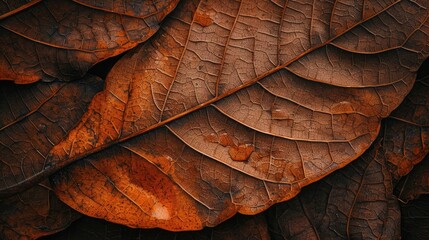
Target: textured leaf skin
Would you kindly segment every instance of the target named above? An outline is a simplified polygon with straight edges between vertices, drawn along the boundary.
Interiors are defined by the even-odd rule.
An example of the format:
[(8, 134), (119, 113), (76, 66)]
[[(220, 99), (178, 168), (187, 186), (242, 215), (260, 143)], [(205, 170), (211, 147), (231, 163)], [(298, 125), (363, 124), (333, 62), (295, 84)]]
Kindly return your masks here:
[(85, 217), (71, 225), (71, 227), (62, 232), (55, 235), (40, 239), (43, 240), (101, 240), (108, 240), (112, 239), (119, 240), (203, 240), (240, 240), (244, 239), (253, 240), (270, 240), (264, 214), (259, 215), (249, 216), (237, 215), (218, 226), (214, 228), (206, 228), (200, 231), (184, 232), (175, 233), (166, 231), (161, 229), (131, 229), (121, 225), (111, 223), (97, 219)]
[[(46, 155), (53, 146), (64, 138), (67, 133), (80, 119), (92, 98), (102, 88), (102, 81), (94, 77), (89, 77), (72, 83), (40, 83), (23, 86), (14, 85), (9, 82), (2, 82), (0, 88), (0, 151), (1, 160), (0, 165), (3, 186), (11, 182), (19, 181), (20, 177), (31, 174), (44, 168)], [(76, 219), (79, 215), (57, 199), (49, 183), (48, 179), (16, 195), (0, 200), (0, 239), (32, 239), (59, 231), (68, 226), (70, 222)]]
[(400, 239), (400, 214), (397, 200), (392, 194), (392, 184), (390, 174), (384, 162), (383, 152), (378, 152), (381, 147), (373, 147), (361, 157), (349, 165), (318, 182), (307, 187), (295, 198), (289, 201), (278, 204), (273, 208), (269, 210), (269, 225), (273, 239), (383, 239)]
[[(185, 1), (175, 12), (151, 41), (127, 55), (117, 63), (107, 77), (105, 90), (94, 98), (88, 111), (78, 126), (49, 153), (51, 167), (35, 176), (40, 177), (47, 175), (69, 163), (116, 144), (112, 149), (89, 157), (55, 178), (56, 191), (62, 200), (77, 210), (86, 214), (135, 227), (160, 227), (172, 230), (187, 230), (216, 225), (236, 213), (257, 214), (275, 203), (292, 198), (305, 186), (348, 164), (362, 154), (375, 139), (379, 131), (381, 118), (387, 117), (411, 89), (418, 68), (428, 54), (428, 36), (427, 1), (416, 3), (407, 1), (371, 3), (362, 0), (362, 8), (326, 1), (313, 5), (291, 1), (281, 2)], [(183, 200), (176, 207), (166, 197), (160, 212), (152, 208), (163, 191), (153, 194), (147, 179), (135, 180), (135, 173), (140, 173), (139, 168), (149, 169), (149, 176), (169, 187), (174, 198)], [(130, 220), (118, 215), (130, 210), (138, 212)], [(355, 15), (343, 16), (344, 10), (357, 11)], [(178, 225), (180, 217), (190, 220)], [(299, 17), (303, 20), (298, 24), (291, 20)], [(95, 188), (104, 190), (94, 193)], [(378, 32), (382, 38), (371, 33)]]
[[(104, 59), (114, 56), (134, 47), (139, 43), (144, 41), (154, 34), (159, 27), (159, 23), (177, 4), (179, 0), (163, 1), (135, 1), (131, 0), (123, 1), (114, 0), (104, 3), (96, 1), (94, 6), (83, 1), (59, 0), (44, 0), (12, 15), (0, 21), (0, 80), (12, 80), (16, 83), (30, 83), (43, 79), (48, 82), (57, 79), (64, 81), (81, 78), (90, 67)], [(26, 1), (8, 1), (0, 4), (0, 13), (6, 14), (17, 7), (24, 5)]]

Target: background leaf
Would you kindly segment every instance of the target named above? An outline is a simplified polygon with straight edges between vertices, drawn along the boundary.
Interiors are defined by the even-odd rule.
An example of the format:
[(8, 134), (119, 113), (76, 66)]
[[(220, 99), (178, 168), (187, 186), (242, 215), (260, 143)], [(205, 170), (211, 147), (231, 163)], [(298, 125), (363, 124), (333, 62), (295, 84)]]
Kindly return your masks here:
[[(163, 1), (145, 1), (137, 0), (100, 2), (61, 0), (45, 0), (29, 6), (3, 19), (0, 18), (0, 68), (0, 80), (12, 80), (17, 83), (30, 83), (42, 79), (50, 81), (56, 78), (63, 81), (81, 78), (94, 64), (100, 61), (119, 54), (134, 47), (139, 43), (144, 41), (154, 34), (159, 27), (159, 23), (177, 4), (179, 0)], [(29, 1), (3, 1), (0, 6), (0, 14), (6, 14)]]
[(402, 231), (403, 239), (421, 240), (426, 239), (429, 233), (429, 227), (428, 229), (429, 219), (429, 195), (424, 195), (420, 198), (409, 202), (409, 203), (401, 205), (402, 221)]
[(392, 184), (390, 174), (384, 162), (384, 157), (379, 144), (374, 146), (358, 159), (349, 165), (318, 182), (307, 187), (295, 198), (289, 201), (278, 204), (270, 211), (270, 230), (274, 239), (400, 239), (400, 216), (399, 207), (396, 199), (392, 194)]
[[(101, 89), (102, 81), (94, 77), (88, 77), (71, 83), (40, 83), (23, 86), (14, 85), (8, 82), (1, 82), (0, 91), (0, 138), (0, 170), (2, 178), (2, 186), (12, 185), (44, 168), (46, 164), (46, 156), (51, 148), (65, 137), (66, 133), (80, 120), (93, 96)], [(17, 239), (21, 237), (31, 239), (59, 231), (68, 226), (70, 222), (76, 219), (79, 215), (57, 199), (52, 190), (49, 182), (46, 178), (42, 183), (37, 184), (16, 195), (0, 200), (0, 239)]]
[(422, 161), (429, 151), (429, 98), (428, 94), (429, 88), (429, 74), (418, 79), (415, 84), (413, 90), (404, 100), (404, 101), (386, 120), (383, 137), (383, 145), (385, 149), (388, 163), (390, 168), (396, 179), (409, 173), (413, 167), (415, 165)]
[(402, 202), (406, 203), (411, 200), (417, 199), (420, 195), (429, 194), (429, 156), (425, 156), (427, 157), (419, 164), (407, 175), (402, 178), (396, 186), (396, 192), (398, 197)]

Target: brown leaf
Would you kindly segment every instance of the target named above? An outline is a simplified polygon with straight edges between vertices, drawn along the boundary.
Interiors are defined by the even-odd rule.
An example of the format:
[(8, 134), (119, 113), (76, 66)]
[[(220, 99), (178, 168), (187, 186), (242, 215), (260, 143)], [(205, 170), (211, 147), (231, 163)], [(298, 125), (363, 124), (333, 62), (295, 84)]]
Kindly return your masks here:
[[(71, 83), (40, 83), (23, 86), (14, 85), (8, 82), (2, 82), (0, 90), (0, 145), (0, 154), (1, 158), (0, 169), (2, 179), (1, 183), (3, 187), (20, 181), (43, 169), (46, 164), (46, 156), (52, 147), (63, 139), (67, 133), (79, 120), (95, 93), (101, 89), (101, 80), (93, 77), (88, 77), (82, 80)], [(45, 181), (19, 194), (0, 200), (0, 239), (17, 239), (22, 236), (31, 239), (59, 231), (68, 226), (78, 215), (67, 206), (60, 202), (53, 193), (49, 182)]]
[(315, 239), (400, 239), (400, 214), (397, 200), (392, 194), (392, 184), (390, 174), (384, 162), (383, 152), (378, 152), (381, 147), (373, 147), (358, 159), (349, 165), (318, 182), (307, 187), (295, 198), (289, 201), (278, 204), (273, 208), (269, 210), (270, 217), (269, 226), (273, 239), (304, 239), (308, 240)]
[(110, 1), (105, 3), (98, 1), (61, 0), (27, 1), (22, 0), (0, 3), (0, 59), (0, 79), (7, 80), (12, 80), (18, 83), (31, 83), (40, 79), (51, 80), (55, 78), (66, 80), (76, 79), (83, 76), (91, 66), (102, 60), (120, 53), (134, 47), (139, 43), (144, 41), (154, 34), (159, 27), (159, 23), (176, 5), (179, 0), (163, 1)]
[[(68, 138), (56, 146), (50, 153), (51, 168), (36, 174), (36, 179), (45, 176), (73, 161), (122, 141), (110, 150), (90, 157), (57, 178), (57, 192), (62, 200), (74, 208), (89, 215), (136, 227), (160, 227), (177, 230), (198, 229), (204, 226), (214, 226), (237, 212), (254, 215), (275, 203), (289, 199), (297, 194), (301, 188), (348, 164), (362, 154), (370, 145), (378, 134), (381, 118), (387, 116), (402, 100), (411, 88), (419, 65), (427, 57), (429, 29), (427, 2), (385, 2), (375, 5), (362, 1), (362, 8), (325, 1), (313, 5), (290, 1), (276, 3), (265, 1), (222, 2), (216, 1), (185, 1), (165, 23), (157, 36), (140, 48), (127, 55), (116, 64), (107, 78), (105, 90), (94, 98), (88, 112), (77, 127), (69, 133)], [(150, 178), (163, 183), (171, 193), (160, 188), (155, 190)], [(147, 178), (135, 180), (142, 171), (146, 168)], [(161, 196), (163, 200), (160, 216), (156, 204)], [(131, 219), (119, 215), (127, 212), (135, 213)], [(354, 15), (343, 17), (343, 11), (353, 11)], [(189, 219), (182, 224), (180, 218)]]
[(388, 163), (392, 173), (396, 179), (409, 173), (413, 167), (415, 165), (422, 161), (429, 152), (429, 75), (426, 75), (416, 81), (414, 88), (397, 109), (386, 119), (383, 137), (383, 146), (385, 150)]
[(58, 199), (50, 187), (49, 181), (45, 181), (19, 194), (0, 201), (0, 210), (1, 214), (0, 221), (0, 239), (35, 239), (39, 237), (53, 234), (66, 228), (74, 221), (81, 216)]
[(395, 188), (396, 194), (397, 192), (398, 199), (405, 203), (411, 200), (417, 199), (421, 195), (425, 194), (429, 194), (429, 155), (419, 164), (407, 175), (402, 178), (396, 186)]
[(124, 240), (143, 240), (147, 239), (154, 240), (240, 240), (244, 239), (255, 240), (270, 240), (264, 215), (260, 214), (253, 216), (248, 216), (238, 215), (233, 218), (214, 228), (206, 228), (200, 231), (182, 232), (176, 233), (158, 229), (131, 229), (124, 226), (86, 217), (72, 224), (72, 226), (58, 234), (41, 239), (42, 240), (60, 240), (64, 239), (71, 240), (107, 240), (111, 239)]
[[(52, 150), (48, 158), (49, 168), (34, 174), (30, 180), (42, 179), (67, 164), (119, 142), (123, 143), (91, 157), (56, 179), (58, 193), (65, 202), (85, 213), (137, 227), (158, 226), (170, 229), (196, 229), (217, 224), (238, 212), (254, 215), (275, 203), (289, 199), (298, 193), (301, 187), (313, 182), (354, 160), (367, 149), (378, 133), (381, 118), (387, 116), (402, 100), (411, 87), (419, 65), (426, 58), (428, 50), (428, 19), (427, 2), (384, 1), (377, 4), (361, 1), (357, 6), (323, 1), (314, 5), (291, 1), (280, 2), (258, 1), (233, 2), (229, 1), (184, 1), (174, 15), (168, 19), (155, 39), (124, 57), (109, 74), (104, 91), (93, 99), (89, 110), (80, 123), (65, 139)], [(25, 178), (2, 189), (2, 193), (10, 193), (32, 184)], [(129, 219), (119, 215), (131, 211), (135, 214)], [(155, 188), (153, 181), (161, 183), (166, 188)]]

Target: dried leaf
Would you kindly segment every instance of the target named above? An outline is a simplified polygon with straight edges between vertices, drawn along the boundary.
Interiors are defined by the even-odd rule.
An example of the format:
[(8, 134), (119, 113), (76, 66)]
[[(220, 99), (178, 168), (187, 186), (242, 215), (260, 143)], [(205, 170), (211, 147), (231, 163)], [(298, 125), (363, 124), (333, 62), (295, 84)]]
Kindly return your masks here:
[[(389, 115), (411, 89), (418, 68), (427, 55), (429, 30), (427, 2), (359, 2), (360, 7), (327, 1), (312, 5), (293, 1), (278, 2), (258, 1), (184, 1), (165, 23), (157, 36), (148, 43), (127, 55), (117, 63), (107, 77), (105, 90), (94, 98), (87, 114), (67, 138), (52, 150), (48, 159), (52, 166), (34, 177), (41, 178), (76, 160), (120, 142), (111, 149), (90, 157), (56, 178), (57, 192), (62, 200), (74, 208), (86, 214), (135, 227), (159, 227), (175, 230), (199, 229), (205, 226), (213, 226), (238, 212), (248, 214), (255, 214), (275, 203), (289, 199), (297, 194), (302, 187), (320, 179), (354, 160), (368, 148), (378, 134), (381, 118)], [(163, 188), (156, 188), (153, 182), (162, 183)], [(24, 180), (18, 184), (27, 185)], [(353, 14), (343, 16), (348, 11)]]
[(425, 156), (429, 153), (429, 94), (429, 75), (426, 75), (416, 81), (414, 88), (397, 109), (386, 119), (383, 137), (383, 146), (385, 150), (388, 163), (392, 173), (396, 179), (409, 173), (413, 167), (415, 165), (422, 161)]
[(97, 1), (61, 0), (27, 1), (21, 0), (19, 1), (6, 1), (0, 4), (0, 60), (0, 80), (12, 80), (18, 83), (31, 83), (41, 79), (50, 80), (57, 78), (63, 80), (76, 79), (83, 76), (91, 66), (104, 59), (121, 53), (144, 41), (154, 34), (159, 27), (159, 23), (177, 4), (178, 0), (164, 1), (144, 1), (140, 0), (110, 1), (105, 3)]
[(143, 240), (147, 239), (154, 240), (239, 240), (243, 239), (256, 240), (269, 240), (269, 236), (264, 215), (259, 215), (253, 216), (246, 216), (238, 215), (222, 224), (214, 228), (206, 228), (200, 231), (174, 233), (159, 229), (131, 229), (124, 226), (86, 217), (76, 222), (70, 227), (64, 231), (55, 235), (48, 237), (42, 239), (44, 240), (84, 240), (88, 239), (93, 240), (107, 240), (111, 239), (122, 240)]
[(39, 237), (53, 234), (66, 228), (74, 221), (80, 217), (80, 214), (73, 210), (58, 199), (50, 187), (49, 181), (45, 181), (19, 194), (0, 201), (0, 210), (1, 214), (0, 221), (0, 239), (35, 239)]
[(278, 204), (269, 211), (271, 221), (269, 226), (273, 239), (350, 239), (400, 239), (400, 214), (397, 200), (392, 194), (392, 184), (390, 174), (384, 162), (383, 152), (378, 152), (381, 147), (373, 147), (361, 157), (349, 165), (318, 182), (307, 187), (293, 200)]
[[(95, 93), (100, 90), (101, 83), (100, 79), (90, 77), (71, 83), (40, 83), (23, 86), (17, 86), (7, 82), (2, 82), (0, 89), (0, 144), (0, 170), (2, 178), (1, 185), (6, 186), (14, 183), (43, 169), (46, 164), (46, 156), (52, 147), (63, 139), (67, 133), (79, 120)], [(0, 200), (0, 239), (17, 239), (21, 237), (31, 239), (59, 231), (68, 226), (78, 215), (67, 206), (58, 200), (51, 190), (50, 184), (47, 180), (19, 194)]]
[[(71, 162), (119, 142), (123, 143), (89, 158), (56, 178), (57, 190), (63, 200), (82, 212), (133, 226), (160, 226), (174, 230), (193, 229), (215, 225), (233, 215), (237, 211), (250, 214), (258, 213), (273, 204), (291, 198), (304, 186), (321, 178), (358, 157), (376, 137), (381, 117), (386, 117), (401, 101), (412, 85), (417, 68), (426, 57), (428, 48), (426, 2), (384, 2), (377, 4), (362, 1), (356, 6), (326, 1), (314, 5), (291, 1), (282, 2), (254, 1), (232, 2), (207, 1), (199, 2), (186, 1), (166, 23), (157, 38), (123, 58), (110, 73), (104, 91), (95, 98), (81, 122), (64, 141), (56, 146), (47, 158), (47, 168), (28, 174), (21, 174), (17, 180), (6, 183), (1, 192), (11, 194), (25, 188)], [(128, 209), (138, 210), (132, 218), (120, 217)], [(154, 180), (169, 188), (154, 188)], [(96, 192), (90, 188), (98, 186), (101, 192)], [(190, 219), (185, 224), (178, 219)], [(350, 15), (344, 16), (343, 11), (350, 11)]]
[(409, 201), (416, 199), (421, 195), (425, 194), (429, 194), (429, 155), (419, 164), (407, 175), (402, 178), (396, 186), (395, 188), (398, 198), (402, 202), (406, 203)]

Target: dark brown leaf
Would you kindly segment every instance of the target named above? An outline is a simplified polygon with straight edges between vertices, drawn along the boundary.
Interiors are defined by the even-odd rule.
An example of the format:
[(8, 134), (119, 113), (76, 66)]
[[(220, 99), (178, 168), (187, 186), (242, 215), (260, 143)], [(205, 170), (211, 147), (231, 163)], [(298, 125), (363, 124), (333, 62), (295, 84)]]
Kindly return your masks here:
[(70, 225), (74, 221), (80, 217), (80, 214), (73, 210), (58, 199), (50, 187), (49, 181), (45, 181), (19, 194), (0, 201), (0, 210), (1, 214), (0, 221), (0, 239), (33, 239), (55, 233), (64, 229)]
[(411, 200), (417, 199), (420, 195), (425, 194), (429, 194), (429, 155), (419, 164), (407, 175), (402, 178), (396, 186), (395, 189), (398, 199), (405, 203)]
[(97, 62), (125, 51), (144, 41), (154, 34), (159, 27), (159, 23), (176, 5), (179, 0), (157, 1), (132, 0), (103, 2), (60, 0), (28, 1), (22, 0), (18, 1), (3, 1), (0, 5), (0, 50), (0, 80), (12, 80), (18, 83), (30, 83), (41, 79), (50, 80), (57, 78), (64, 81), (81, 77)]
[(404, 240), (424, 240), (428, 238), (429, 234), (429, 195), (422, 195), (419, 199), (411, 201), (406, 204), (401, 204), (402, 222), (402, 236)]
[[(0, 147), (0, 170), (2, 178), (1, 185), (5, 186), (12, 184), (43, 169), (46, 164), (46, 156), (52, 147), (63, 139), (67, 133), (79, 120), (84, 113), (93, 96), (101, 89), (101, 80), (93, 77), (88, 77), (82, 80), (71, 83), (40, 83), (23, 86), (17, 86), (7, 82), (2, 82), (0, 86)], [(20, 237), (32, 239), (59, 231), (66, 227), (79, 215), (58, 200), (52, 191), (49, 181), (45, 181), (19, 194), (0, 200), (0, 239), (16, 239)]]
[(274, 239), (301, 239), (305, 240), (318, 239), (400, 239), (400, 214), (397, 200), (392, 194), (392, 184), (390, 174), (385, 165), (383, 154), (377, 148), (372, 148), (356, 161), (318, 182), (307, 187), (294, 199), (277, 205), (269, 210), (270, 218), (270, 230)]
[(416, 81), (414, 88), (397, 109), (386, 119), (383, 137), (383, 146), (385, 150), (388, 163), (392, 173), (396, 179), (409, 173), (413, 167), (415, 165), (422, 161), (429, 152), (429, 75), (426, 75)]
[(248, 216), (238, 215), (218, 226), (214, 228), (206, 228), (200, 231), (174, 233), (159, 229), (131, 229), (124, 226), (86, 217), (76, 222), (70, 227), (61, 233), (41, 239), (42, 240), (109, 240), (111, 239), (120, 240), (205, 240), (266, 240), (270, 239), (264, 215), (260, 214), (255, 216)]
[[(392, 1), (369, 2), (361, 0), (357, 6), (323, 1), (313, 5), (300, 1), (241, 1), (184, 1), (165, 23), (157, 36), (119, 61), (107, 77), (105, 90), (94, 98), (88, 112), (75, 129), (49, 153), (50, 168), (36, 174), (34, 179), (41, 178), (76, 160), (120, 142), (112, 148), (88, 158), (56, 178), (57, 192), (62, 200), (85, 214), (136, 227), (159, 227), (175, 230), (197, 229), (215, 225), (236, 213), (255, 214), (278, 202), (292, 198), (305, 186), (348, 164), (362, 154), (376, 138), (380, 127), (380, 120), (397, 107), (413, 85), (417, 69), (428, 54), (429, 46), (428, 2)], [(24, 180), (10, 187), (18, 189), (28, 183)], [(153, 182), (162, 183), (163, 188), (156, 188)]]
[(37, 4), (42, 0), (3, 0), (0, 4), (0, 20), (2, 20), (14, 14), (15, 14), (23, 9), (29, 8), (29, 7)]

